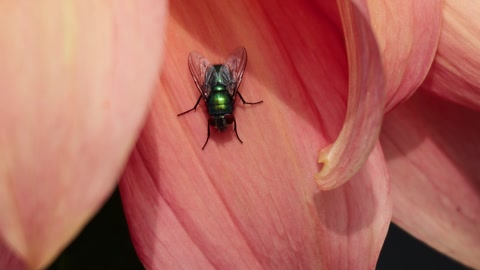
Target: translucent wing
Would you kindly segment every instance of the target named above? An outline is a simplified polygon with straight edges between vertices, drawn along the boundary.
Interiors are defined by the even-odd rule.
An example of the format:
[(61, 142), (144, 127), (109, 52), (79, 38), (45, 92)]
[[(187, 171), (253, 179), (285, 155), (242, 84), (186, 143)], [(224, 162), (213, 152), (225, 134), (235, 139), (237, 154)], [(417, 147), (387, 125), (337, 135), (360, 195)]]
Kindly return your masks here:
[(237, 91), (241, 83), (246, 66), (247, 60), (247, 55), (245, 47), (240, 47), (233, 51), (232, 53), (226, 60), (222, 67), (222, 71), (226, 66), (229, 69), (230, 81), (227, 86), (227, 89), (230, 95), (235, 99)]
[(207, 86), (206, 81), (207, 83), (206, 77), (207, 73), (212, 73), (207, 70), (212, 67), (209, 62), (204, 56), (197, 52), (194, 51), (190, 53), (188, 60), (188, 64), (190, 72), (195, 83), (202, 96), (206, 100), (210, 93), (211, 89)]

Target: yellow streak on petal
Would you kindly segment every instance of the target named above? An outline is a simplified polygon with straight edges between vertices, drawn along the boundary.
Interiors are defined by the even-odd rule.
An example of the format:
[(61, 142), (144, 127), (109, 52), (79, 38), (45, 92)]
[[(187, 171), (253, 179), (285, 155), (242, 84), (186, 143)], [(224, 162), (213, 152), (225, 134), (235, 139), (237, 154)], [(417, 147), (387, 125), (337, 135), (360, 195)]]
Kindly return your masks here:
[(74, 1), (62, 1), (62, 7), (63, 23), (65, 28), (64, 35), (63, 57), (67, 64), (72, 64), (74, 59), (76, 48), (76, 44), (77, 40), (76, 37), (78, 33), (77, 28), (77, 19), (75, 5)]

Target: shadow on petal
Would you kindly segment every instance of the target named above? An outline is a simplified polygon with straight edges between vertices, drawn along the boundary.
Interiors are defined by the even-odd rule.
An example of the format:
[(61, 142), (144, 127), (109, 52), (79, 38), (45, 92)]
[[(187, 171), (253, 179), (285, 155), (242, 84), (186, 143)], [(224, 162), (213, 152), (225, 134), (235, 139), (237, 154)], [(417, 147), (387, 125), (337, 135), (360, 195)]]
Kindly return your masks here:
[(28, 269), (24, 262), (18, 257), (15, 254), (11, 249), (9, 249), (5, 242), (0, 239), (0, 268), (2, 269), (15, 270), (23, 270)]

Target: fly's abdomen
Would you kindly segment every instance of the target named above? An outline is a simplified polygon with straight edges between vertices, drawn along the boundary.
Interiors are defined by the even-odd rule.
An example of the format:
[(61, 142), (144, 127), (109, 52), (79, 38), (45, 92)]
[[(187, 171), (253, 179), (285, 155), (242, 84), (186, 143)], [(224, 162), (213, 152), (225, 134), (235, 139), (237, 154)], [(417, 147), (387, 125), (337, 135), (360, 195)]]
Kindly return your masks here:
[(224, 91), (212, 91), (208, 99), (207, 106), (209, 115), (220, 115), (229, 114), (233, 112), (233, 109), (232, 98), (226, 90), (222, 90)]

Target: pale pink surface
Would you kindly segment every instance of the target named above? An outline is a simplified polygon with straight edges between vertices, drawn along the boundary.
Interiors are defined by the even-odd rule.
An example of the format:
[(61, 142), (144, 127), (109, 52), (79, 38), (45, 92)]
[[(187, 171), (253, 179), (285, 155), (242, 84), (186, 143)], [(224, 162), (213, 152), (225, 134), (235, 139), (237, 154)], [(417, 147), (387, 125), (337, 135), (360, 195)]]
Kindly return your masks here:
[(386, 116), (381, 136), (381, 142), (385, 153), (392, 182), (392, 193), (394, 204), (393, 221), (412, 234), (438, 250), (476, 269), (480, 268), (480, 166), (480, 113), (441, 99), (423, 91), (416, 94), (406, 103)]
[(6, 242), (32, 268), (41, 268), (46, 266), (76, 234), (95, 212), (109, 194), (116, 183), (124, 163), (141, 127), (159, 71), (159, 65), (161, 61), (163, 24), (165, 5), (162, 1), (105, 1), (87, 2), (65, 1), (46, 1), (36, 5), (29, 1), (2, 2), (0, 6), (2, 21), (0, 28), (0, 90), (0, 122), (2, 126), (0, 136), (0, 233)]
[[(362, 157), (367, 162), (351, 181), (334, 191), (320, 192), (312, 178), (321, 168), (315, 161), (319, 150), (333, 142), (341, 130), (347, 110), (348, 82), (347, 58), (342, 30), (324, 14), (339, 17), (337, 9), (323, 10), (324, 5), (301, 2), (278, 4), (274, 2), (207, 2), (197, 3), (177, 1), (171, 5), (168, 29), (164, 67), (150, 116), (125, 171), (120, 187), (127, 218), (138, 254), (148, 269), (192, 268), (201, 269), (261, 268), (272, 269), (312, 268), (339, 269), (373, 269), (386, 233), (391, 213), (388, 183), (382, 153), (375, 140), (369, 145), (373, 152)], [(180, 117), (175, 115), (191, 108), (199, 96), (187, 68), (188, 52), (198, 50), (213, 62), (221, 62), (229, 52), (239, 45), (245, 46), (249, 55), (249, 61), (240, 91), (248, 101), (264, 100), (263, 105), (245, 106), (237, 102), (235, 113), (239, 135), (245, 144), (238, 143), (232, 128), (223, 134), (213, 130), (207, 147), (201, 151), (207, 132), (207, 116), (203, 103), (196, 111)], [(362, 42), (372, 42), (371, 33), (361, 33)], [(371, 76), (370, 69), (357, 76)], [(379, 57), (372, 62), (378, 70)], [(368, 66), (368, 62), (364, 60), (358, 64)]]
[(445, 98), (480, 111), (480, 26), (478, 18), (480, 17), (480, 2), (467, 0), (444, 0), (442, 32), (438, 46), (438, 51), (430, 72), (424, 84), (424, 88), (428, 89)]

